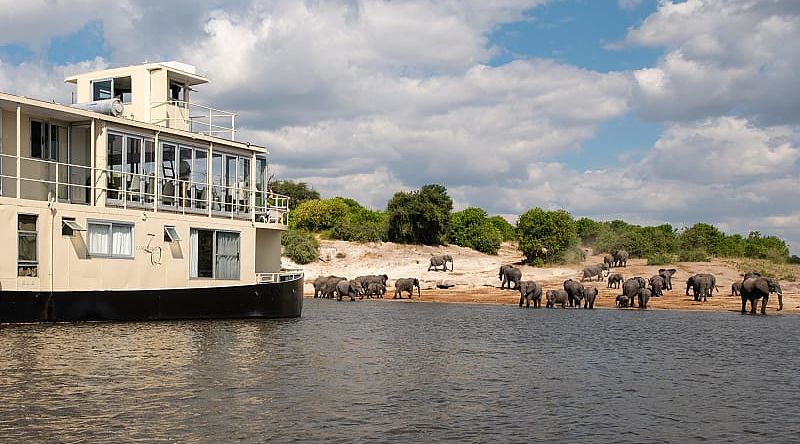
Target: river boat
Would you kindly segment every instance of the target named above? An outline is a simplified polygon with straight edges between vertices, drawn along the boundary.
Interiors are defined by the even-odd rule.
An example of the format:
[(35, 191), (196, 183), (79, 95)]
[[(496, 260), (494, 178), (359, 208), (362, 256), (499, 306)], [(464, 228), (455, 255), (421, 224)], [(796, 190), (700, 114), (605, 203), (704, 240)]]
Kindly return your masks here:
[(0, 258), (0, 323), (300, 317), (303, 303), (303, 270), (281, 268), (281, 236), (287, 229), (288, 197), (270, 192), (267, 148), (236, 140), (236, 114), (190, 102), (196, 87), (209, 81), (192, 66), (179, 62), (161, 62), (95, 71), (67, 77), (64, 82), (75, 85), (73, 104), (67, 105), (0, 92), (0, 243), (5, 252)]

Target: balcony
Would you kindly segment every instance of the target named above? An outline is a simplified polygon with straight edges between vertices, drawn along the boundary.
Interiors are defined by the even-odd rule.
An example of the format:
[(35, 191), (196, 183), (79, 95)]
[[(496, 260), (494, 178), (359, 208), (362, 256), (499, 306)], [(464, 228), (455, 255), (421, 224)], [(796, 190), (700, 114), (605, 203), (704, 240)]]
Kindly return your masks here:
[(288, 226), (288, 197), (253, 187), (250, 183), (241, 182), (230, 186), (226, 185), (158, 177), (56, 161), (24, 157), (20, 158), (20, 169), (24, 174), (18, 175), (16, 169), (16, 156), (0, 153), (0, 196), (46, 201), (51, 199), (56, 202), (94, 206), (102, 206), (151, 211), (161, 211), (248, 220), (255, 222)]
[(225, 111), (186, 101), (171, 100), (162, 102), (152, 102), (150, 113), (151, 117), (150, 123), (157, 125), (168, 127), (221, 138), (233, 141), (235, 140), (235, 113)]

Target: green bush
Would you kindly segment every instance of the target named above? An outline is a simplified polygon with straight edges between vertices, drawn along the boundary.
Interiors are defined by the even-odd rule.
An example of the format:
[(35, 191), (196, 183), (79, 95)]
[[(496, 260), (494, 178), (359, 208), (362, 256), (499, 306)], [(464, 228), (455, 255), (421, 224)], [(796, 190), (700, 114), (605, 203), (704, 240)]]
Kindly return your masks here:
[(279, 180), (270, 183), (270, 188), (273, 192), (284, 195), (289, 196), (289, 209), (292, 210), (296, 208), (301, 203), (308, 200), (320, 199), (319, 193), (311, 188), (309, 185), (304, 182), (296, 182), (288, 180)]
[(789, 258), (788, 263), (793, 264), (800, 264), (800, 256), (794, 255), (793, 255)]
[(750, 258), (759, 259), (768, 259), (774, 262), (779, 263), (786, 262), (789, 257), (789, 251), (788, 246), (785, 241), (774, 236), (762, 236), (757, 230), (750, 233), (745, 241), (745, 256)]
[(331, 232), (331, 237), (334, 239), (359, 242), (377, 242), (387, 240), (387, 219), (385, 214), (379, 211), (374, 211), (364, 208), (355, 201), (349, 200), (352, 202), (346, 202), (349, 208), (349, 212), (335, 224)]
[(290, 212), (289, 221), (291, 228), (304, 229), (312, 232), (316, 232), (333, 228), (340, 220), (348, 214), (350, 208), (343, 199), (335, 198), (337, 199), (316, 199), (303, 202)]
[(315, 238), (310, 233), (300, 230), (291, 229), (283, 234), (281, 244), (285, 247), (285, 251), (284, 255), (299, 264), (306, 264), (315, 261), (318, 256), (318, 244)]
[(669, 253), (656, 253), (647, 256), (647, 265), (663, 265), (672, 264), (675, 262), (675, 258), (673, 254)]
[(517, 238), (515, 229), (513, 225), (511, 224), (504, 218), (501, 216), (497, 215), (489, 218), (488, 220), (500, 231), (503, 241), (511, 241)]
[(710, 261), (708, 253), (703, 250), (697, 249), (690, 250), (680, 251), (678, 260), (682, 262), (706, 262)]
[(540, 208), (534, 208), (521, 215), (517, 224), (517, 229), (520, 250), (525, 255), (528, 262), (533, 263), (538, 257), (547, 263), (556, 262), (564, 262), (569, 259), (573, 259), (566, 253), (571, 249), (575, 248), (579, 243), (576, 223), (568, 212), (563, 210), (547, 211)]
[(413, 243), (429, 245), (438, 245), (445, 242), (449, 228), (452, 200), (447, 194), (447, 190), (443, 185), (424, 185), (419, 191), (395, 193), (388, 203), (387, 207), (388, 225), (388, 239), (395, 242), (404, 243)]
[(496, 254), (502, 242), (503, 237), (500, 231), (489, 219), (486, 212), (479, 208), (471, 207), (466, 209), (452, 214), (450, 222), (450, 230), (449, 239), (451, 243), (473, 249), (488, 254)]

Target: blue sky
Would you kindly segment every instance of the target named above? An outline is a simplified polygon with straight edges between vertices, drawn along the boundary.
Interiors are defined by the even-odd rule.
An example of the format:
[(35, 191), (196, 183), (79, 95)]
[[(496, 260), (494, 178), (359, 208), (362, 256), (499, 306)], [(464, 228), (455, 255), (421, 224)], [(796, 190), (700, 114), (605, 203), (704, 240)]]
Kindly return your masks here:
[(760, 231), (789, 239), (794, 253), (800, 248), (800, 206), (795, 191), (800, 185), (800, 59), (800, 18), (796, 0), (685, 0), (506, 0), (502, 2), (409, 0), (259, 1), (176, 0), (171, 2), (82, 0), (74, 2), (37, 0), (22, 3), (0, 0), (0, 91), (67, 102), (71, 93), (62, 78), (83, 70), (171, 59), (193, 64), (212, 81), (197, 88), (197, 101), (238, 112), (239, 137), (271, 148), (271, 168), (276, 177), (309, 182), (325, 196), (345, 195), (374, 208), (383, 208), (393, 192), (436, 182), (445, 185), (459, 208), (477, 206), (512, 219), (532, 207), (565, 208), (574, 215), (680, 227), (700, 221), (714, 223), (726, 232)]

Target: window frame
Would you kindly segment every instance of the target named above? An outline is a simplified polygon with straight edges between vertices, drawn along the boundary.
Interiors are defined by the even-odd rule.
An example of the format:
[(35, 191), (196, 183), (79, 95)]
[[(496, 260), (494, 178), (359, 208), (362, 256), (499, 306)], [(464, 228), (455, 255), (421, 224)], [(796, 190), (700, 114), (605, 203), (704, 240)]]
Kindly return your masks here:
[(164, 242), (178, 242), (182, 240), (182, 238), (177, 230), (176, 226), (172, 225), (164, 225)]
[[(192, 266), (189, 262), (188, 278), (191, 280), (216, 280), (237, 281), (242, 279), (241, 275), (242, 241), (242, 235), (240, 231), (207, 228), (195, 227), (190, 227), (190, 239), (192, 231), (203, 231), (212, 232), (212, 251), (211, 255), (212, 273), (212, 277), (191, 276), (191, 270)], [(238, 261), (238, 270), (236, 278), (226, 278), (218, 277), (217, 272), (217, 259), (219, 255), (217, 249), (217, 234), (221, 232), (238, 235), (238, 249), (237, 253)], [(189, 255), (189, 260), (192, 260), (191, 242), (189, 242), (189, 246), (190, 250)]]
[[(156, 181), (157, 177), (158, 156), (154, 138), (149, 135), (138, 133), (121, 131), (115, 128), (109, 128), (106, 133), (105, 152), (106, 191), (114, 193), (116, 197), (107, 197), (107, 199), (117, 204), (123, 201), (123, 191), (128, 200), (127, 205), (136, 206), (149, 206), (154, 193), (147, 194), (149, 180)], [(137, 139), (139, 143), (139, 158), (137, 162), (139, 173), (127, 172), (128, 165), (128, 151), (130, 139)], [(112, 136), (121, 137), (121, 157), (119, 165), (113, 165), (120, 169), (115, 171), (109, 161), (109, 146)], [(147, 147), (148, 141), (153, 148), (152, 173), (146, 173), (147, 159)], [(119, 175), (121, 180), (121, 187), (115, 190), (108, 186), (114, 175)], [(140, 180), (139, 191), (129, 191), (128, 180)]]
[[(17, 241), (16, 245), (17, 249), (17, 277), (29, 277), (19, 274), (22, 267), (34, 268), (36, 271), (36, 277), (38, 277), (39, 267), (38, 255), (39, 241), (38, 237), (39, 219), (39, 214), (21, 213), (17, 213)], [(24, 235), (26, 237), (33, 237), (35, 242), (34, 252), (35, 256), (35, 260), (21, 260), (20, 258), (19, 243), (20, 235)], [(34, 231), (24, 230), (20, 230), (19, 223), (20, 216), (31, 216), (35, 218), (35, 226)]]
[[(60, 138), (60, 129), (67, 130), (67, 127), (49, 120), (32, 118), (29, 121), (29, 148), (30, 158), (59, 162), (59, 153), (61, 149)], [(38, 155), (34, 155), (33, 127), (35, 123), (41, 125), (40, 134), (40, 143), (38, 147), (39, 151)], [(56, 132), (56, 143), (54, 147), (52, 139), (54, 129)], [(42, 145), (41, 137), (44, 132), (45, 138)], [(67, 139), (67, 144), (70, 142)]]
[[(109, 100), (118, 99), (124, 104), (131, 104), (133, 101), (132, 87), (133, 81), (133, 76), (121, 76), (117, 77), (110, 77), (99, 79), (90, 80), (90, 88), (92, 101)], [(95, 91), (94, 84), (102, 82), (110, 82), (110, 92), (109, 90), (110, 97), (103, 99), (99, 98), (95, 98)], [(128, 93), (128, 100), (125, 100), (125, 93), (117, 94), (115, 80), (124, 78), (128, 78), (131, 84), (131, 87)]]
[(61, 236), (74, 236), (76, 231), (88, 231), (77, 223), (75, 217), (62, 216)]
[[(89, 219), (88, 218), (87, 223), (86, 249), (87, 257), (92, 258), (130, 259), (135, 259), (135, 222)], [(92, 225), (105, 225), (109, 227), (109, 234), (110, 238), (108, 244), (108, 253), (95, 253), (90, 251), (91, 245), (91, 229)], [(126, 226), (130, 228), (131, 235), (131, 250), (130, 255), (116, 254), (113, 253), (114, 248), (113, 235), (115, 225), (118, 226)]]

